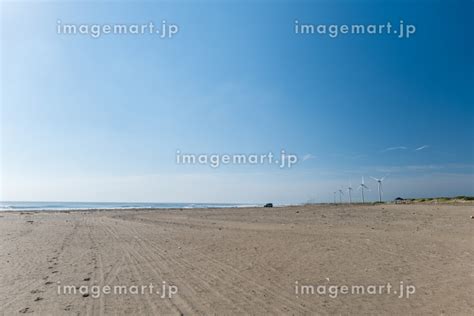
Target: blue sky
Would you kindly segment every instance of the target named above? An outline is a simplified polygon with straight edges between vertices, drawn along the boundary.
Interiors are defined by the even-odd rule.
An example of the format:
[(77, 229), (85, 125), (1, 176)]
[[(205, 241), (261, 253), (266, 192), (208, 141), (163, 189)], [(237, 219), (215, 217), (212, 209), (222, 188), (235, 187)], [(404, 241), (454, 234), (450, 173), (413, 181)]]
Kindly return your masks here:
[[(329, 2), (235, 2), (226, 3), (189, 1), (139, 4), (128, 2), (17, 3), (1, 2), (1, 156), (2, 200), (204, 202), (266, 202), (289, 203), (332, 200), (332, 192), (351, 183), (354, 187), (364, 175), (370, 188), (377, 188), (367, 177), (389, 175), (384, 188), (385, 198), (474, 194), (473, 103), (473, 45), (470, 32), (473, 28), (473, 3), (349, 1)], [(176, 150), (191, 153), (278, 153), (281, 149), (298, 154), (301, 160), (294, 168), (282, 170), (275, 166), (225, 166), (215, 169), (205, 166), (185, 166), (174, 163)], [(163, 20), (179, 25), (179, 33), (171, 39), (160, 39), (153, 35), (108, 35), (95, 39), (87, 35), (63, 35), (55, 33), (58, 19), (65, 23), (159, 23)], [(416, 25), (416, 33), (406, 40), (385, 34), (376, 36), (348, 35), (335, 38), (319, 35), (298, 35), (294, 33), (294, 20), (315, 24), (398, 24), (400, 20)], [(375, 191), (370, 191), (367, 198), (376, 200)]]

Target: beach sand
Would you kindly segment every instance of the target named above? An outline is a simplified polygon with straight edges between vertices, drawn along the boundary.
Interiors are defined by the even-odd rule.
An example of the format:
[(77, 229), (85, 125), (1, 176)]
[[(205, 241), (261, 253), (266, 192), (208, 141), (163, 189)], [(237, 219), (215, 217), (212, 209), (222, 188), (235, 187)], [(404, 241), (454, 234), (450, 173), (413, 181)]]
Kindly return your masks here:
[[(474, 272), (473, 205), (430, 204), (402, 205), (321, 205), (274, 208), (187, 209), (183, 210), (130, 210), (20, 213), (0, 212), (0, 311), (6, 315), (26, 313), (49, 315), (86, 315), (119, 314), (142, 315), (275, 314), (299, 315), (330, 314), (432, 314), (463, 315), (474, 314)], [(329, 285), (342, 287), (379, 285), (391, 283), (393, 292), (399, 290), (400, 282), (405, 286), (415, 286), (416, 292), (408, 297), (397, 294), (338, 294), (335, 298), (325, 294), (296, 294), (297, 285), (312, 285), (315, 290), (329, 289)], [(91, 295), (92, 286), (127, 286), (128, 291), (151, 283), (165, 290), (165, 295), (153, 293)], [(57, 293), (66, 285), (75, 287), (76, 294)], [(176, 288), (178, 292), (169, 298), (166, 292)], [(81, 293), (86, 288), (89, 295)]]

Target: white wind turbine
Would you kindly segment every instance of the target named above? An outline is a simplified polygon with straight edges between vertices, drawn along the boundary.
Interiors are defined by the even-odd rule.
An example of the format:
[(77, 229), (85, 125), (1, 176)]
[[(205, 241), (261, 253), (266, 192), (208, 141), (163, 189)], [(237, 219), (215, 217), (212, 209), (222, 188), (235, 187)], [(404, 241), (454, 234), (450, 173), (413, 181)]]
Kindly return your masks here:
[(361, 189), (362, 203), (365, 203), (364, 194), (364, 189), (371, 190), (365, 185), (364, 181), (364, 177), (362, 177), (362, 179), (361, 183), (358, 188), (360, 191)]
[(351, 205), (352, 201), (351, 192), (353, 189), (350, 183), (348, 187), (349, 188), (347, 188), (349, 196), (349, 202)]
[(340, 203), (342, 203), (342, 195), (344, 195), (344, 193), (342, 189), (339, 189), (338, 191), (339, 193)]
[(382, 183), (383, 181), (386, 177), (387, 176), (383, 177), (379, 179), (375, 178), (376, 177), (371, 177), (372, 179), (378, 183), (379, 202), (382, 202), (382, 194), (383, 192), (382, 187)]
[(336, 193), (338, 192), (333, 192), (334, 198), (334, 204), (336, 204)]

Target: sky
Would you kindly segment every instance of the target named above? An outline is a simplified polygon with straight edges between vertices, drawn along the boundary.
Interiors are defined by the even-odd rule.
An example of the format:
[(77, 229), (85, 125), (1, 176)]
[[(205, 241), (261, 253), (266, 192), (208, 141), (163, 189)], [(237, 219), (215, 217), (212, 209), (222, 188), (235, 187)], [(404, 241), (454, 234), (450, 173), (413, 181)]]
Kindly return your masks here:
[[(123, 1), (47, 2), (1, 1), (1, 176), (0, 201), (79, 201), (281, 203), (328, 202), (333, 200), (333, 192), (351, 185), (356, 189), (363, 176), (371, 191), (366, 193), (368, 200), (377, 200), (376, 184), (370, 177), (387, 177), (383, 184), (384, 198), (474, 195), (473, 54), (473, 2), (409, 1), (228, 1), (131, 2)], [(199, 154), (223, 154), (280, 153), (281, 149), (298, 156), (298, 163), (288, 169), (272, 165), (184, 165), (176, 163), (176, 152)], [(57, 23), (86, 24), (128, 23), (161, 25), (163, 20), (180, 28), (172, 38), (162, 38), (153, 34), (106, 34), (96, 38), (86, 34), (57, 34)], [(334, 38), (323, 34), (295, 34), (295, 23), (326, 24), (383, 24), (390, 22), (397, 28), (401, 20), (417, 29), (408, 39), (386, 34), (369, 35), (345, 34)], [(354, 200), (359, 199), (360, 192), (353, 190)]]

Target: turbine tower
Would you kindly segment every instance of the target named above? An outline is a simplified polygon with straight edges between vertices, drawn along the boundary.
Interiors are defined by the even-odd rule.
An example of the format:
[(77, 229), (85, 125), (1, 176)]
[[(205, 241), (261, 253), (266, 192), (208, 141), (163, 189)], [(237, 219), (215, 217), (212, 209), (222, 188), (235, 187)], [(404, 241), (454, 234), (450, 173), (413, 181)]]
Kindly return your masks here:
[(350, 183), (348, 189), (349, 199), (349, 203), (352, 204), (352, 201), (351, 192), (353, 189)]
[(382, 192), (383, 194), (382, 187), (382, 183), (385, 178), (386, 177), (383, 177), (379, 179), (375, 178), (376, 177), (371, 177), (372, 179), (378, 183), (379, 202), (382, 202)]
[(338, 192), (333, 192), (334, 198), (334, 204), (336, 204), (336, 193)]
[(362, 179), (361, 183), (358, 188), (360, 191), (361, 189), (362, 203), (365, 203), (364, 194), (364, 189), (371, 190), (365, 185), (364, 181), (364, 177), (362, 177)]
[(342, 189), (340, 189), (338, 190), (340, 199), (340, 203), (342, 203), (342, 195), (344, 195), (344, 193)]

